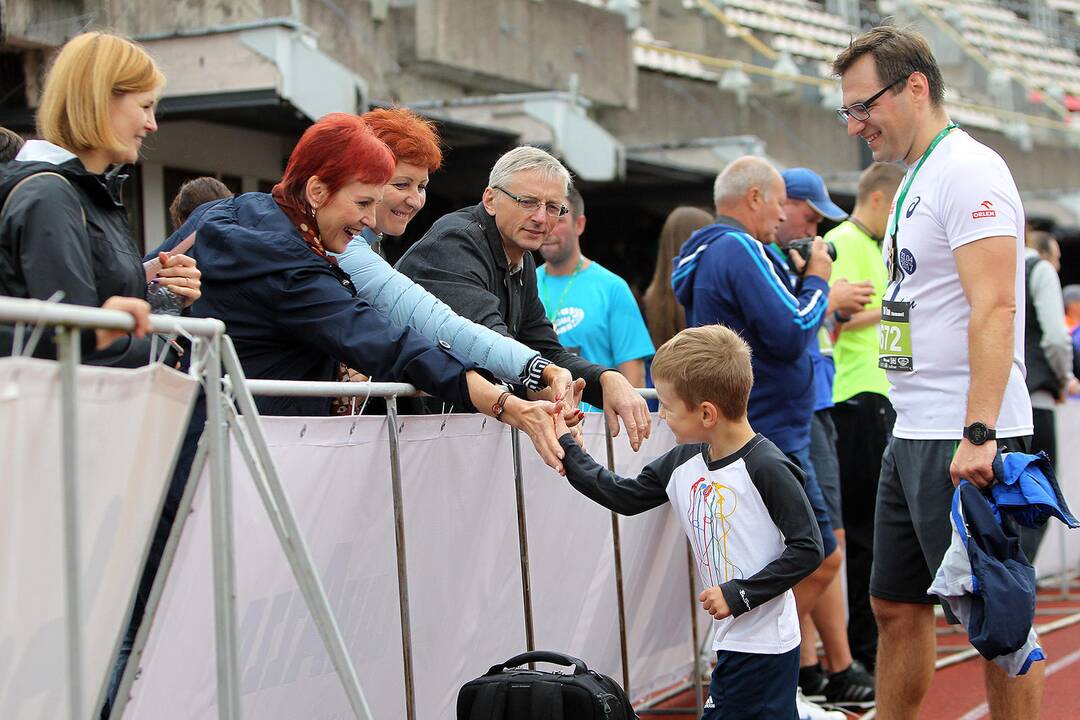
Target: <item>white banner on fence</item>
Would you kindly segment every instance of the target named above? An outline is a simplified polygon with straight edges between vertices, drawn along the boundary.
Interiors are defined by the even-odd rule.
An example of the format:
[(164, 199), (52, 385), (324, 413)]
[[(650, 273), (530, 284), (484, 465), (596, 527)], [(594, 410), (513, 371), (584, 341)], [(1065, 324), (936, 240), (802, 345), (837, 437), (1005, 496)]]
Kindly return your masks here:
[[(198, 382), (163, 366), (126, 370), (82, 366), (78, 372), (78, 479), (83, 638), (83, 706), (89, 712), (105, 682), (164, 494), (173, 455), (184, 430)], [(61, 483), (60, 388), (59, 363), (25, 358), (0, 358), (0, 679), (0, 718), (52, 719), (67, 716), (67, 649), (63, 563), (64, 528)]]
[[(401, 451), (417, 718), (453, 718), (458, 686), (526, 648), (510, 433), (504, 426), (479, 416), (401, 417)], [(384, 418), (262, 418), (270, 448), (301, 525), (375, 718), (406, 716), (387, 431)], [(345, 697), (239, 454), (233, 453), (242, 698), (245, 717), (323, 720), (351, 717)], [(581, 655), (596, 670), (621, 678), (610, 514), (581, 496), (543, 464), (523, 436), (522, 451), (536, 647)], [(197, 491), (124, 718), (215, 718), (216, 710), (208, 493), (204, 483)], [(664, 506), (622, 524), (633, 695), (640, 697), (668, 684), (692, 664), (687, 567), (681, 529)], [(654, 418), (653, 436), (636, 456), (621, 437), (615, 442), (621, 471), (635, 470), (674, 444), (669, 429)], [(600, 416), (589, 419), (588, 446), (599, 460), (606, 458)]]

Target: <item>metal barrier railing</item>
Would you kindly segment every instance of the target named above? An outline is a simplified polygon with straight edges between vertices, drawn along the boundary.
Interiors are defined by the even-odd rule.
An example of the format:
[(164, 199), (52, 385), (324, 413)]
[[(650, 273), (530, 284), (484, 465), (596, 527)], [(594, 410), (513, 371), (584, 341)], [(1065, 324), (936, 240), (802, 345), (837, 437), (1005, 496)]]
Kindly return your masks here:
[[(387, 399), (387, 427), (390, 450), (391, 478), (394, 512), (400, 621), (401, 625), (407, 719), (415, 720), (415, 694), (406, 551), (399, 431), (398, 398), (422, 396), (414, 386), (401, 383), (366, 382), (362, 383), (283, 381), (251, 379), (245, 382), (251, 394), (269, 396), (383, 398)], [(535, 650), (535, 642), (526, 515), (519, 429), (511, 428), (520, 569), (523, 591), (523, 614), (527, 650)], [(630, 695), (629, 660), (622, 561), (622, 549), (618, 515), (612, 511), (611, 516), (620, 648), (623, 687)], [(696, 640), (698, 633), (693, 561), (690, 555), (691, 645), (694, 650), (696, 691), (703, 704), (701, 657)], [(610, 430), (605, 422), (606, 466), (615, 471), (615, 452)], [(650, 387), (637, 390), (645, 399), (656, 399), (656, 391)]]
[[(236, 579), (229, 449), (232, 436), (246, 465), (356, 717), (365, 720), (372, 717), (338, 625), (266, 443), (254, 395), (325, 397), (386, 398), (402, 641), (407, 717), (416, 719), (405, 527), (397, 398), (420, 395), (415, 387), (401, 383), (350, 383), (247, 380), (224, 325), (220, 320), (151, 316), (153, 333), (188, 335), (193, 344), (189, 374), (199, 380), (206, 394), (207, 418), (176, 518), (187, 516), (199, 477), (209, 467), (218, 713), (225, 720), (238, 720), (241, 716), (236, 610)], [(66, 623), (70, 683), (68, 702), (70, 718), (90, 717), (82, 701), (82, 630), (79, 624), (82, 595), (79, 584), (78, 519), (78, 476), (77, 379), (81, 330), (93, 328), (132, 330), (133, 320), (127, 313), (32, 300), (0, 298), (0, 322), (56, 326), (62, 382), (61, 394), (62, 429)], [(174, 522), (110, 717), (121, 717), (180, 536), (183, 522)], [(535, 649), (523, 478), (519, 430), (511, 428), (527, 650)], [(616, 513), (611, 515), (623, 683), (629, 694), (629, 661), (619, 522)], [(693, 571), (689, 581), (695, 683), (699, 700), (703, 700), (701, 653), (699, 647)], [(615, 457), (610, 432), (606, 432), (607, 467), (615, 469)], [(645, 398), (656, 398), (654, 389), (638, 390)], [(101, 706), (108, 684), (108, 679), (97, 695)]]
[[(205, 392), (207, 418), (190, 476), (197, 479), (209, 465), (218, 713), (223, 720), (237, 720), (241, 717), (236, 612), (236, 585), (229, 444), (230, 431), (234, 432), (268, 515), (346, 693), (354, 714), (362, 720), (372, 717), (337, 624), (265, 442), (253, 397), (246, 387), (240, 362), (220, 320), (151, 316), (151, 328), (154, 333), (182, 334), (192, 339), (192, 356), (189, 373), (199, 380)], [(64, 586), (68, 676), (68, 708), (71, 719), (91, 717), (83, 705), (83, 664), (80, 575), (78, 497), (77, 369), (80, 361), (80, 334), (83, 329), (98, 328), (118, 330), (133, 330), (134, 319), (124, 312), (16, 298), (0, 298), (0, 322), (55, 326), (61, 372), (61, 401), (62, 492), (64, 511)], [(143, 645), (183, 523), (174, 523), (160, 573), (156, 576), (132, 659)], [(110, 717), (121, 717), (138, 662), (129, 661)], [(189, 482), (180, 511), (189, 508), (195, 483)], [(103, 704), (109, 681), (107, 677), (98, 693), (97, 707)], [(234, 400), (247, 421), (240, 426)]]
[[(43, 301), (0, 297), (0, 322), (13, 323), (24, 326), (28, 324), (56, 327), (55, 339), (60, 367), (61, 389), (60, 395), (61, 487), (64, 526), (63, 533), (65, 633), (67, 647), (68, 703), (69, 718), (82, 718), (91, 716), (83, 706), (83, 630), (81, 626), (81, 611), (83, 596), (80, 579), (82, 571), (79, 547), (79, 465), (77, 461), (79, 434), (76, 426), (78, 413), (77, 371), (81, 358), (81, 331), (91, 329), (132, 330), (133, 318), (124, 312), (76, 306)], [(155, 332), (174, 333), (181, 332), (193, 338), (193, 352), (200, 357), (216, 355), (225, 327), (222, 321), (153, 316), (152, 328)], [(209, 401), (212, 391), (220, 389), (220, 383), (207, 388)], [(214, 475), (215, 485), (223, 482), (219, 470)], [(98, 692), (98, 704), (103, 703), (105, 687)], [(193, 373), (198, 372), (199, 364), (193, 363)]]

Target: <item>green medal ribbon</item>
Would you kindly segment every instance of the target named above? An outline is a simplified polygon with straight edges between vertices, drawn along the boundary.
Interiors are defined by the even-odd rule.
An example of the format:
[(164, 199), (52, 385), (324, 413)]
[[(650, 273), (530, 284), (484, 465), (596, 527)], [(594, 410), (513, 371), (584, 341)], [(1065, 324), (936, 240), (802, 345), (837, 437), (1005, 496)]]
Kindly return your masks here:
[[(881, 320), (879, 326), (879, 357), (878, 366), (883, 369), (893, 371), (910, 372), (915, 370), (911, 331), (911, 302), (893, 301), (883, 298)], [(957, 125), (951, 122), (937, 134), (922, 155), (905, 182), (897, 199), (890, 235), (889, 262), (890, 281), (900, 281), (898, 267), (898, 240), (900, 216), (909, 191), (920, 169), (936, 147)]]
[(911, 186), (920, 169), (936, 147), (952, 130), (959, 127), (956, 123), (951, 122), (937, 134), (919, 160), (911, 174), (907, 179), (897, 199), (890, 237), (891, 242), (890, 249), (890, 275), (892, 279), (897, 260), (897, 241), (899, 226), (900, 214)]
[(580, 257), (570, 278), (563, 290), (559, 298), (557, 306), (551, 311), (547, 291), (547, 272), (545, 276), (542, 290), (543, 294), (543, 303), (548, 310), (547, 315), (548, 319), (553, 323), (562, 307), (563, 302), (575, 279), (582, 267), (584, 260), (584, 256)]

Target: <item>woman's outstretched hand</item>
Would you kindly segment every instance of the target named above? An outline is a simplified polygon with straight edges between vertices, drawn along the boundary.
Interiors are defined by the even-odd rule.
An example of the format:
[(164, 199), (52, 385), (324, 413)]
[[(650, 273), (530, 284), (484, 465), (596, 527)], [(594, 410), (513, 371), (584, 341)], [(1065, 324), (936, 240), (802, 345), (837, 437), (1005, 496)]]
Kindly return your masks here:
[(561, 475), (565, 474), (561, 461), (565, 454), (555, 433), (555, 417), (563, 412), (564, 406), (563, 402), (554, 403), (549, 401), (528, 401), (512, 396), (506, 400), (500, 420), (526, 433), (532, 441), (534, 447), (545, 463), (554, 469)]

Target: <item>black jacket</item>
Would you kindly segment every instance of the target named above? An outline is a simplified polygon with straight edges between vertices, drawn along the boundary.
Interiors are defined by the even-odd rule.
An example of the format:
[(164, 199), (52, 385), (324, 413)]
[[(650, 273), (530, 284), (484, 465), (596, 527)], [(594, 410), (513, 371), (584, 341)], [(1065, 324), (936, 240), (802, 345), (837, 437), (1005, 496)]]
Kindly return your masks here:
[[(193, 316), (221, 318), (234, 344), (247, 378), (322, 381), (336, 380), (339, 361), (380, 381), (404, 381), (471, 411), (465, 372), (475, 366), (452, 353), (447, 346), (438, 347), (411, 329), (398, 327), (358, 297), (347, 274), (313, 252), (269, 194), (249, 193), (200, 206), (159, 250), (169, 250), (195, 230), (196, 242), (187, 254), (195, 258), (201, 271), (202, 296), (192, 307)], [(260, 412), (271, 415), (328, 415), (330, 398), (262, 397), (256, 399)]]
[[(0, 223), (0, 295), (22, 298), (47, 299), (58, 290), (64, 292), (63, 303), (99, 307), (113, 295), (146, 298), (145, 272), (130, 233), (127, 214), (120, 197), (125, 174), (96, 175), (86, 170), (79, 159), (64, 149), (43, 141), (30, 141), (15, 161), (0, 165), (0, 208), (7, 201)], [(94, 332), (85, 330), (81, 335), (84, 363), (129, 367), (145, 364), (150, 356), (150, 339), (123, 338), (99, 352), (94, 351)], [(45, 333), (34, 354), (39, 357), (57, 357), (51, 332)], [(11, 326), (0, 327), (0, 355), (10, 354), (13, 335)], [(39, 176), (29, 179), (8, 197), (16, 184), (34, 174)]]
[(494, 217), (488, 214), (482, 204), (448, 214), (439, 220), (398, 261), (395, 267), (444, 302), (460, 315), (510, 337), (539, 352), (548, 360), (569, 370), (574, 377), (586, 379), (584, 401), (602, 408), (603, 397), (599, 380), (601, 373), (608, 369), (590, 362), (563, 349), (538, 296), (535, 261), (530, 253), (525, 253), (522, 270), (512, 276)]

